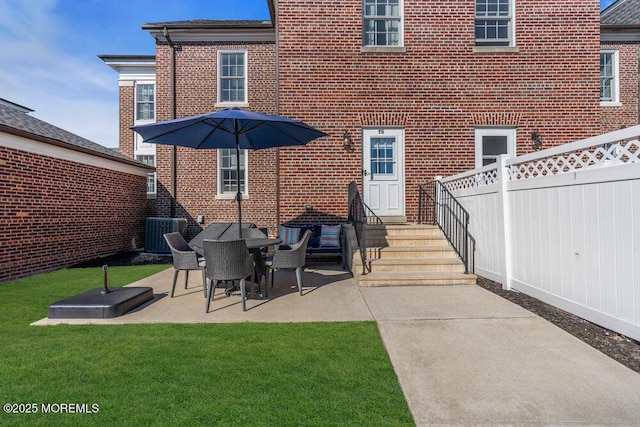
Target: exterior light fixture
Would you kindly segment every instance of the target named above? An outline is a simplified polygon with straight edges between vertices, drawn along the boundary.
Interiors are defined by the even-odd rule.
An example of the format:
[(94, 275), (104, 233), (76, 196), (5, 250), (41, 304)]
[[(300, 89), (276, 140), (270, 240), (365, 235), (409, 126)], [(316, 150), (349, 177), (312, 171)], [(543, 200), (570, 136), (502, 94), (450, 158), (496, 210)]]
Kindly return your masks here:
[(534, 130), (531, 134), (532, 148), (533, 146), (534, 150), (538, 150), (541, 148), (542, 144), (543, 143), (541, 134), (538, 130)]
[(351, 136), (348, 131), (345, 131), (342, 137), (342, 143), (344, 148), (348, 151), (353, 151), (353, 145), (352, 141)]

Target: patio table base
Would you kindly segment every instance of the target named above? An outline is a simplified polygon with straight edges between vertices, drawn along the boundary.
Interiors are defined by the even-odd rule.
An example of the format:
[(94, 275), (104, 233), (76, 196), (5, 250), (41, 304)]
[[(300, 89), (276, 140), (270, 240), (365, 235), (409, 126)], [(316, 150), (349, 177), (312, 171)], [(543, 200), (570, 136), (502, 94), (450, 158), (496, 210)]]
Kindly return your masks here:
[(48, 312), (48, 318), (52, 319), (71, 318), (114, 318), (122, 315), (144, 303), (153, 299), (153, 288), (149, 287), (122, 287), (120, 288), (113, 288), (105, 294), (101, 288), (95, 289), (76, 295), (49, 305)]

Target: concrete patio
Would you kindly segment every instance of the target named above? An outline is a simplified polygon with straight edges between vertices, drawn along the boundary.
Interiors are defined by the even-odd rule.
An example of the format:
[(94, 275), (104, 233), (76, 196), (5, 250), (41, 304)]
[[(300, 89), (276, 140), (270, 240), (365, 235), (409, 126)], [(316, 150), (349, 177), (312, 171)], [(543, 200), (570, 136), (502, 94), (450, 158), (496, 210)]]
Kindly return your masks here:
[(358, 287), (347, 271), (327, 265), (306, 268), (304, 295), (296, 293), (294, 272), (276, 272), (276, 287), (269, 290), (270, 299), (250, 299), (247, 303), (248, 311), (242, 312), (239, 296), (226, 297), (222, 289), (218, 289), (209, 313), (205, 314), (201, 278), (197, 272), (192, 272), (188, 289), (184, 289), (182, 272), (173, 298), (168, 298), (174, 269), (169, 269), (130, 285), (153, 287), (155, 296), (152, 301), (120, 317), (109, 319), (42, 319), (35, 325), (75, 324), (279, 322), (376, 321), (385, 345), (417, 425), (551, 425), (570, 424), (593, 425), (640, 425), (640, 375), (618, 363), (536, 315), (475, 285), (446, 286)]

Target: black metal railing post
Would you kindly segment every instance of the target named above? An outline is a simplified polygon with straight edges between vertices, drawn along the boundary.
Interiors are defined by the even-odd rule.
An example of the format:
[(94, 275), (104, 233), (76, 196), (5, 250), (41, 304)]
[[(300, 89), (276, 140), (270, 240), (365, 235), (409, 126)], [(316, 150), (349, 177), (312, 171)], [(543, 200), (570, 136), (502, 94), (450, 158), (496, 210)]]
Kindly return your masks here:
[(363, 274), (366, 274), (368, 269), (366, 259), (367, 261), (366, 246), (366, 229), (367, 217), (365, 207), (360, 196), (356, 182), (352, 181), (349, 185), (348, 190), (348, 221), (353, 225), (357, 240), (363, 266)]
[[(438, 225), (463, 262), (465, 267), (465, 273), (473, 272), (474, 268), (475, 260), (474, 254), (475, 250), (475, 241), (469, 232), (469, 214), (457, 200), (439, 180), (436, 180), (427, 185), (419, 185), (419, 190), (418, 223), (429, 223)], [(428, 212), (433, 212), (433, 218), (428, 218)]]

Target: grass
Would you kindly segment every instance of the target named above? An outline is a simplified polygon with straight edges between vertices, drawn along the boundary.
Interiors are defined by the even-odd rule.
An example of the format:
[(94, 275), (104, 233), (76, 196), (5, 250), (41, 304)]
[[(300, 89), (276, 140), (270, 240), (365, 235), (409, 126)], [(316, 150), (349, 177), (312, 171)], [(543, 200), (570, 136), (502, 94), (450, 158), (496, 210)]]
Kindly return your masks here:
[[(45, 317), (50, 303), (102, 285), (101, 268), (62, 270), (0, 285), (0, 361), (0, 403), (35, 403), (39, 413), (23, 414), (0, 413), (0, 425), (84, 425), (168, 426), (219, 425), (365, 425), (396, 426), (415, 425), (374, 322), (279, 324), (250, 323), (234, 324), (182, 324), (29, 326), (32, 322)], [(122, 286), (166, 268), (160, 265), (109, 268), (110, 287)], [(42, 404), (98, 404), (98, 412), (80, 414), (62, 413), (42, 413)]]

